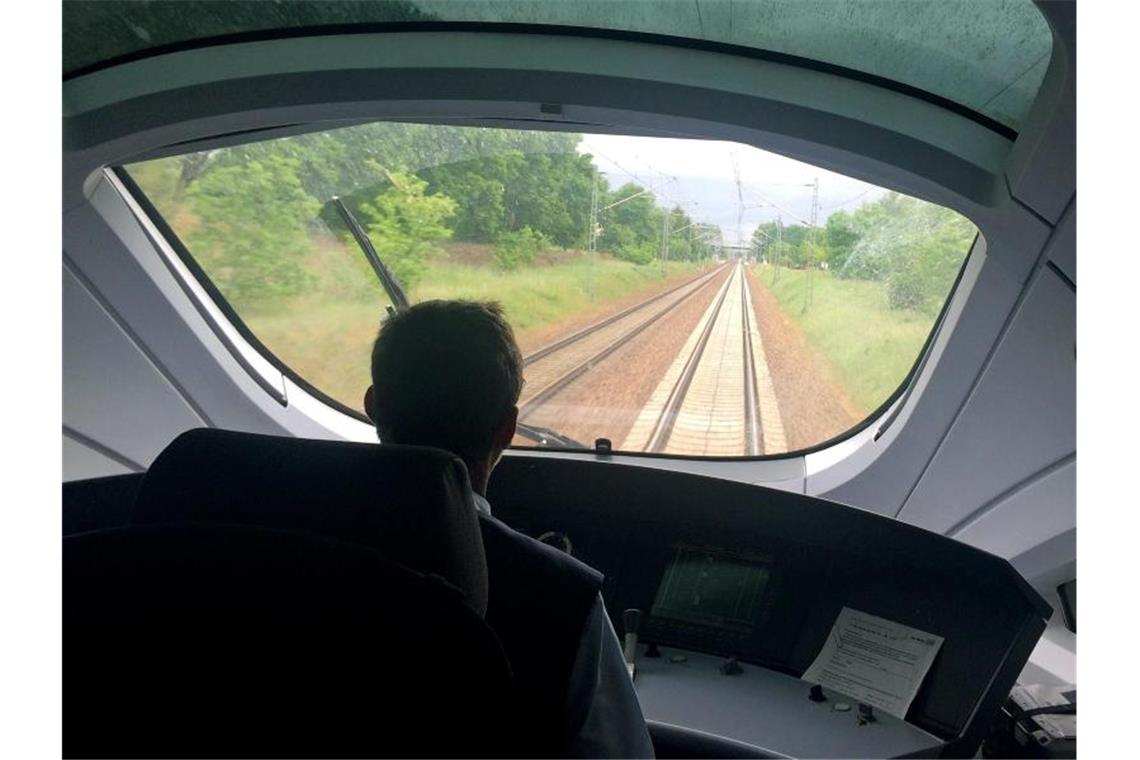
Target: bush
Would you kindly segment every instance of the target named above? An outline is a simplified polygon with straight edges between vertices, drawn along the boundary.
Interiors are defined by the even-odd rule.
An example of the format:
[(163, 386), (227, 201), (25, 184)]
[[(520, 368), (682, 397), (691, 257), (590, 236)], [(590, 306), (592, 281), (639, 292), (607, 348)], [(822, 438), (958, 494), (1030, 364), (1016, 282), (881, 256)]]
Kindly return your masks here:
[(187, 243), (227, 299), (243, 306), (261, 304), (266, 300), (303, 293), (311, 281), (303, 266), (311, 251), (309, 224), (319, 209), (319, 204), (304, 191), (297, 177), (298, 161), (280, 156), (271, 156), (239, 166), (220, 167), (196, 181), (187, 192), (198, 225), (187, 234)]
[(917, 266), (908, 266), (892, 274), (888, 283), (888, 298), (890, 307), (897, 310), (906, 309), (918, 311), (923, 310), (926, 303), (930, 286), (928, 280)]
[(640, 244), (629, 244), (622, 247), (618, 250), (616, 254), (619, 259), (626, 260), (638, 265), (643, 265), (651, 263), (655, 260), (658, 254), (657, 247), (653, 242), (645, 242)]
[(542, 233), (534, 231), (527, 225), (518, 230), (502, 233), (498, 236), (492, 252), (500, 268), (505, 271), (515, 270), (520, 264), (533, 262), (538, 252), (547, 246), (548, 242)]

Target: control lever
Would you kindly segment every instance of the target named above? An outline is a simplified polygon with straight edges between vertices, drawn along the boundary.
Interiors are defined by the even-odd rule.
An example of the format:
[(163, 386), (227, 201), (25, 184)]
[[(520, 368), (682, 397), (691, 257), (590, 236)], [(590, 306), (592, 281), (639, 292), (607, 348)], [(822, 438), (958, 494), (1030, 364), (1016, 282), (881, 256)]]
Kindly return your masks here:
[(642, 615), (641, 610), (634, 608), (625, 610), (623, 614), (624, 644), (624, 657), (631, 679), (634, 677), (638, 638)]

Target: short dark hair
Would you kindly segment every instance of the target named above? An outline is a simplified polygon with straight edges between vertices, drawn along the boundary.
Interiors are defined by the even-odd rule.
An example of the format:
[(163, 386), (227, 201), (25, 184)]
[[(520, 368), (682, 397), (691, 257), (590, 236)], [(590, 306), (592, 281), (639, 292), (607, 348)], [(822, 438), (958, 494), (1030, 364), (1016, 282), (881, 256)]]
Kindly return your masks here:
[(499, 303), (461, 300), (434, 300), (423, 302), (388, 317), (381, 326), (371, 354), (374, 422), (382, 439), (387, 435), (393, 443), (436, 446), (453, 452), (466, 461), (476, 461), (490, 453), (495, 434), (506, 413), (518, 402), (522, 386), (522, 358), (512, 330)]

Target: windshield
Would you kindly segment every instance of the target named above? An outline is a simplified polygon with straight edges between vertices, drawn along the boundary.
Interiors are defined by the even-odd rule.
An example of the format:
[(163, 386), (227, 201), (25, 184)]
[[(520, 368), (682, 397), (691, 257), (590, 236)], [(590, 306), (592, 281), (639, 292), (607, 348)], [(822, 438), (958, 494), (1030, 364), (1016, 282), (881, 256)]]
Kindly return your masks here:
[(369, 351), (380, 321), (401, 303), (440, 298), (494, 299), (502, 303), (524, 353), (526, 383), (520, 401), (520, 446), (592, 447), (602, 437), (617, 451), (728, 457), (784, 454), (808, 449), (853, 430), (893, 396), (913, 368), (976, 234), (968, 220), (947, 209), (748, 146), (719, 141), (396, 123), (375, 123), (132, 164), (126, 170), (222, 300), (279, 365), (344, 409), (359, 415), (369, 378)]

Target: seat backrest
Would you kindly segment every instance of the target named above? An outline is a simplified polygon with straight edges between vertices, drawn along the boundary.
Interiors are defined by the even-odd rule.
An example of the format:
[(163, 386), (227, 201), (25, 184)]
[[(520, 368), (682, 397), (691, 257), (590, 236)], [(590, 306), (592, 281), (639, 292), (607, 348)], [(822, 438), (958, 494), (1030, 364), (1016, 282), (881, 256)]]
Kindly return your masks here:
[(189, 523), (232, 524), (304, 531), (373, 547), (387, 558), (420, 572), (438, 575), (464, 592), (471, 607), (484, 615), (487, 597), (487, 571), (482, 541), (465, 466), (455, 455), (433, 448), (313, 440), (261, 435), (213, 429), (196, 429), (180, 435), (155, 460), (141, 483), (131, 520), (132, 525)]
[(88, 533), (64, 539), (64, 756), (107, 757), (249, 757), (457, 756), (509, 754), (507, 716), (514, 714), (511, 670), (493, 633), (452, 586), (389, 562), (367, 547), (291, 532), (217, 525), (150, 525)]

